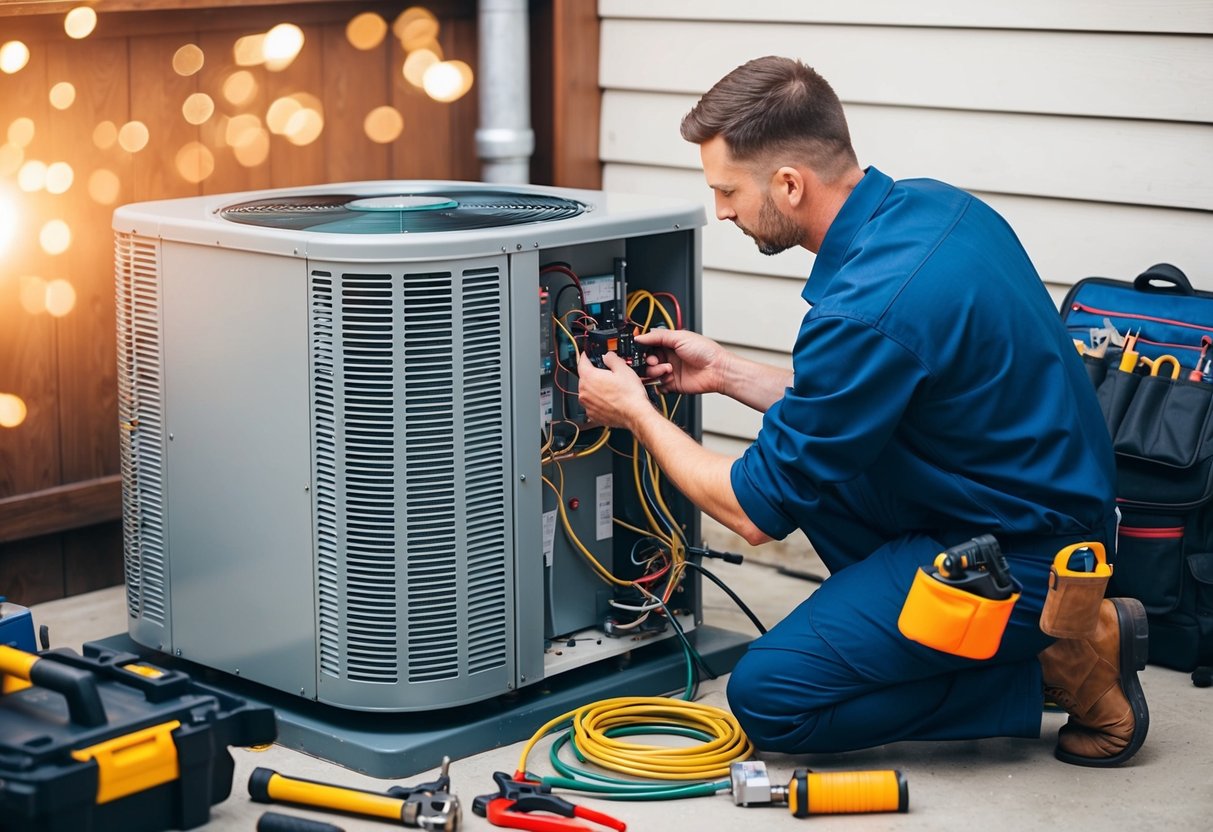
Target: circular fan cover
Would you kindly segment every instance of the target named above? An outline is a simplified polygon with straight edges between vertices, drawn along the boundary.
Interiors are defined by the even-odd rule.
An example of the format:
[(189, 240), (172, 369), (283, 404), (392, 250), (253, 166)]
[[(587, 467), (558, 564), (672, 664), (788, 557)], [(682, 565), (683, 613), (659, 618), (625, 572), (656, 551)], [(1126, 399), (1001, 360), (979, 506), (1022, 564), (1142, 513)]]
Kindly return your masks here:
[(309, 195), (258, 200), (232, 205), (218, 212), (225, 219), (243, 224), (272, 228), (348, 234), (377, 234), (435, 232), (483, 229), (563, 219), (576, 216), (588, 209), (580, 202), (553, 196), (503, 191), (449, 189), (433, 193), (406, 193), (369, 196), (353, 194)]

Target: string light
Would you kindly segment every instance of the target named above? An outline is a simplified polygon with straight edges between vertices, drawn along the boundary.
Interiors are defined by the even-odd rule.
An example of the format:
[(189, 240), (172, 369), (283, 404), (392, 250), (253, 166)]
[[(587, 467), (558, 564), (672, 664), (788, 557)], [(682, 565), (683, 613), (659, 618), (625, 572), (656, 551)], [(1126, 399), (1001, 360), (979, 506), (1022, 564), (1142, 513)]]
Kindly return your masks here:
[(62, 279), (54, 279), (47, 284), (45, 292), (45, 306), (47, 313), (54, 317), (64, 317), (74, 309), (77, 297), (75, 289), (69, 281)]
[(10, 143), (22, 148), (28, 147), (32, 141), (35, 135), (35, 124), (33, 120), (27, 117), (19, 117), (9, 124), (7, 135)]
[(74, 170), (67, 162), (56, 162), (49, 165), (46, 172), (45, 187), (49, 194), (61, 194), (69, 190), (74, 180)]
[(473, 79), (471, 68), (465, 62), (454, 60), (435, 63), (426, 70), (423, 77), (423, 86), (426, 94), (437, 101), (449, 103), (459, 99), (471, 88)]
[(399, 137), (403, 130), (403, 118), (399, 111), (393, 107), (385, 105), (373, 109), (364, 120), (364, 131), (371, 140), (378, 143), (390, 143)]
[(99, 169), (90, 174), (88, 185), (88, 191), (91, 198), (100, 205), (111, 205), (116, 202), (121, 190), (121, 182), (116, 173), (107, 169)]
[(107, 150), (115, 145), (118, 139), (118, 129), (114, 122), (106, 120), (98, 123), (93, 132), (93, 140), (94, 144), (98, 149)]
[(64, 81), (55, 84), (51, 89), (49, 95), (49, 100), (52, 106), (59, 110), (66, 110), (74, 103), (76, 96), (76, 91), (74, 86), (69, 82)]
[(46, 254), (53, 256), (64, 253), (71, 246), (72, 236), (71, 231), (67, 223), (61, 219), (52, 219), (44, 224), (39, 234), (39, 240), (41, 247)]
[(296, 24), (284, 23), (275, 26), (266, 33), (262, 46), (264, 61), (267, 70), (274, 71), (281, 71), (290, 65), (301, 51), (305, 40), (303, 32)]
[(236, 106), (242, 106), (248, 103), (257, 94), (257, 83), (252, 73), (247, 70), (238, 70), (227, 77), (223, 84), (223, 96), (230, 103)]
[(25, 420), (27, 413), (26, 403), (19, 397), (13, 394), (5, 393), (0, 393), (0, 427), (7, 428), (13, 428), (18, 426)]
[(349, 43), (358, 50), (367, 51), (379, 46), (384, 40), (388, 27), (386, 21), (378, 14), (374, 12), (364, 12), (351, 19), (346, 28), (346, 36)]
[(29, 49), (23, 42), (14, 40), (6, 42), (0, 46), (0, 71), (9, 74), (14, 74), (22, 69), (27, 65), (30, 55)]
[(93, 32), (97, 23), (97, 14), (91, 7), (81, 6), (70, 10), (65, 17), (64, 28), (67, 35), (74, 39), (83, 39)]
[(195, 125), (200, 125), (207, 121), (213, 114), (215, 108), (213, 99), (205, 93), (200, 92), (189, 95), (182, 106), (182, 113), (185, 120), (189, 123)]
[(47, 165), (39, 160), (29, 160), (22, 165), (18, 172), (17, 181), (19, 188), (27, 193), (33, 193), (44, 189), (46, 182)]
[(123, 125), (118, 131), (117, 137), (119, 145), (128, 152), (135, 153), (145, 148), (149, 140), (149, 132), (147, 126), (139, 121), (130, 121)]
[(195, 44), (189, 43), (180, 47), (174, 54), (172, 64), (174, 71), (179, 75), (185, 77), (191, 76), (200, 71), (205, 62), (205, 55), (202, 49)]

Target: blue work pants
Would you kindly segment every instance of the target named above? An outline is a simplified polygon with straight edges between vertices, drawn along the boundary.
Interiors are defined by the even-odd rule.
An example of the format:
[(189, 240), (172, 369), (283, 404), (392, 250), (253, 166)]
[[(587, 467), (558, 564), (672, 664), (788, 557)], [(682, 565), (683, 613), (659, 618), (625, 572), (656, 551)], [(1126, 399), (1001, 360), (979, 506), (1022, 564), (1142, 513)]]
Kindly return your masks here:
[(1024, 587), (997, 652), (990, 660), (978, 661), (947, 654), (905, 638), (896, 623), (918, 567), (929, 565), (946, 546), (929, 535), (911, 534), (888, 539), (852, 510), (855, 495), (844, 490), (820, 501), (819, 526), (805, 531), (832, 575), (785, 619), (753, 643), (733, 671), (728, 687), (729, 706), (758, 749), (791, 753), (842, 752), (904, 740), (948, 740), (993, 737), (1039, 737), (1042, 708), (1041, 670), (1036, 655), (1053, 641), (1038, 629), (1050, 565), (1057, 550), (1083, 537), (1062, 537), (1003, 544), (1011, 570)]

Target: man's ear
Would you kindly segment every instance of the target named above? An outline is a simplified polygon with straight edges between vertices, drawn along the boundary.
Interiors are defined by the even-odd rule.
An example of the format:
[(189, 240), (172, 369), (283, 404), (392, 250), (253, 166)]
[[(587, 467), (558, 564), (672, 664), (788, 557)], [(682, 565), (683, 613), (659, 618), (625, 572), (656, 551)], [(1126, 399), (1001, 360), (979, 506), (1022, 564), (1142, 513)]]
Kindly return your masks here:
[(791, 166), (782, 166), (776, 170), (772, 176), (771, 185), (771, 193), (776, 202), (782, 202), (789, 208), (794, 210), (802, 204), (806, 197), (806, 183), (804, 175), (798, 168)]

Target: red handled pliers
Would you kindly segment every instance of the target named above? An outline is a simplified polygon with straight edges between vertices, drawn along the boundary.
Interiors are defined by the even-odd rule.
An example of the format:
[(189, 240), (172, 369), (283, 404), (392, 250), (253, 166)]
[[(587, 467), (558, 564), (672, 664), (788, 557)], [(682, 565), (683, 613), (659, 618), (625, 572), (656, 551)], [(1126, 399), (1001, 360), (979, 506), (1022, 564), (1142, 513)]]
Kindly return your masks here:
[[(495, 826), (529, 830), (533, 832), (593, 832), (590, 827), (571, 820), (576, 817), (599, 824), (621, 832), (626, 832), (626, 823), (606, 814), (577, 805), (550, 793), (550, 787), (539, 782), (522, 779), (526, 776), (522, 771), (513, 776), (499, 771), (492, 775), (498, 786), (498, 792), (475, 797), (472, 806), (474, 813), (486, 818)], [(532, 812), (546, 812), (562, 816), (558, 818), (531, 815)]]

